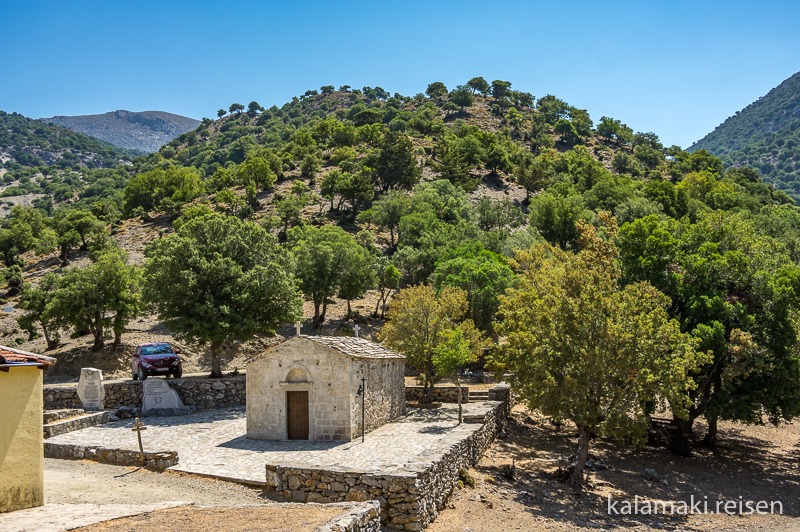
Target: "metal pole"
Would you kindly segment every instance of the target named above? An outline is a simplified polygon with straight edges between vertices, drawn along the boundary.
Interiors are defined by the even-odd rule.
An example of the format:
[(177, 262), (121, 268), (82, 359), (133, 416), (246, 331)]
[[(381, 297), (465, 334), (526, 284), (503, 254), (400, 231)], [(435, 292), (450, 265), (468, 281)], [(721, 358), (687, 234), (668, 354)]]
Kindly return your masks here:
[(366, 392), (365, 381), (365, 377), (362, 377), (361, 382), (362, 380), (362, 392), (363, 390), (362, 397), (362, 443), (364, 442), (365, 438), (365, 398)]

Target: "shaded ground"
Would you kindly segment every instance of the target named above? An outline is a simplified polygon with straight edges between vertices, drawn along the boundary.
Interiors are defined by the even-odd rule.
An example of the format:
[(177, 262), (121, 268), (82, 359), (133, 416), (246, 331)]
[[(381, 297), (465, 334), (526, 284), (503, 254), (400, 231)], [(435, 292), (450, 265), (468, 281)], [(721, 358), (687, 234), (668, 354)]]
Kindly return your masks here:
[[(749, 427), (724, 423), (720, 428), (721, 444), (717, 450), (699, 450), (692, 459), (674, 456), (662, 449), (644, 448), (638, 450), (599, 440), (592, 441), (592, 453), (604, 465), (589, 474), (589, 487), (583, 495), (577, 495), (553, 475), (558, 468), (567, 468), (577, 440), (576, 432), (568, 427), (556, 428), (547, 419), (528, 413), (518, 405), (514, 410), (506, 438), (495, 442), (477, 466), (469, 471), (477, 485), (456, 490), (447, 507), (431, 526), (430, 531), (565, 530), (621, 527), (638, 529), (741, 530), (753, 529), (800, 530), (800, 428), (796, 425)], [(609, 515), (608, 497), (619, 503), (637, 497), (663, 501), (708, 500), (712, 509), (716, 500), (733, 501), (781, 501), (783, 515), (730, 516), (726, 515)], [(660, 478), (657, 482), (642, 477), (645, 469), (654, 469)], [(513, 463), (513, 479), (507, 475)]]

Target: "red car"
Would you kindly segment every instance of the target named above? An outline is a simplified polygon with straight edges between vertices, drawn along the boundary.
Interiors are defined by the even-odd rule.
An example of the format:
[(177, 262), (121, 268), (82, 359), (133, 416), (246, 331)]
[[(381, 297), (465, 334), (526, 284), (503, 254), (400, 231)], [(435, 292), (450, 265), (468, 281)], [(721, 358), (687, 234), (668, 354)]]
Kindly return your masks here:
[(179, 356), (180, 351), (172, 347), (171, 344), (164, 342), (140, 344), (132, 356), (131, 361), (132, 376), (133, 380), (144, 380), (151, 375), (171, 375), (175, 378), (180, 378), (182, 374), (182, 369), (181, 360)]

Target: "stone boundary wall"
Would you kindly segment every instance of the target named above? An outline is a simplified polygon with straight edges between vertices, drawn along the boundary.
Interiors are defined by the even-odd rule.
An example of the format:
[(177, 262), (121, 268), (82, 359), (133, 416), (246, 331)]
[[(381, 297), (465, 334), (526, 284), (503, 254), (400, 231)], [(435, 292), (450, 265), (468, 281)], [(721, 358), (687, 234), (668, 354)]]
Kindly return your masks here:
[[(48, 458), (71, 459), (77, 460), (82, 459), (91, 460), (107, 464), (127, 466), (141, 466), (141, 454), (137, 451), (114, 449), (109, 449), (101, 447), (64, 444), (60, 444), (44, 441), (44, 456)], [(162, 452), (145, 452), (145, 468), (162, 471), (178, 463), (178, 454), (174, 451), (164, 451)]]
[(327, 523), (317, 527), (314, 532), (380, 532), (381, 528), (380, 521), (380, 504), (376, 501), (366, 501), (368, 502), (356, 503), (338, 504), (334, 506), (340, 506), (348, 513), (336, 517)]
[(402, 471), (385, 475), (343, 470), (328, 470), (266, 464), (266, 488), (291, 499), (303, 502), (332, 502), (377, 500), (381, 507), (381, 521), (386, 527), (396, 530), (422, 530), (434, 520), (457, 484), (459, 469), (476, 464), (499, 432), (503, 430), (508, 412), (508, 386), (498, 386), (494, 393), (495, 397), (504, 397), (505, 401), (492, 401), (490, 410), (486, 414), (465, 419), (466, 422), (483, 423), (480, 428), (451, 447), (428, 465), (417, 470)]
[[(432, 393), (431, 397), (433, 402), (450, 403), (458, 403), (457, 386), (436, 386), (432, 388)], [(407, 386), (405, 387), (406, 401), (412, 401), (417, 402), (422, 398), (423, 386)], [(461, 385), (462, 403), (469, 403), (469, 387)]]
[[(205, 377), (194, 377), (178, 379), (165, 379), (168, 385), (176, 390), (184, 404), (199, 410), (240, 406), (244, 406), (246, 401), (245, 386), (245, 375), (211, 379)], [(143, 382), (139, 381), (104, 381), (105, 395), (104, 405), (106, 409), (113, 409), (125, 406), (139, 408), (142, 403)], [(77, 393), (77, 383), (69, 385), (47, 385), (43, 387), (44, 409), (82, 408)]]
[(98, 412), (96, 413), (89, 413), (73, 418), (61, 421), (51, 423), (43, 425), (44, 438), (47, 439), (56, 436), (92, 426), (108, 423), (111, 417), (110, 412)]

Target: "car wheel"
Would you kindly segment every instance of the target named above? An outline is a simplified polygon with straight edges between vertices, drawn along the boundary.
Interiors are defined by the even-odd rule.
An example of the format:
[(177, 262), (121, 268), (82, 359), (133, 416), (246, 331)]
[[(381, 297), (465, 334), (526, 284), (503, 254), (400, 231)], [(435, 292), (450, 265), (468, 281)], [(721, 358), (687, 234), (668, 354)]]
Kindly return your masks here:
[(173, 370), (172, 375), (175, 378), (180, 378), (182, 375), (182, 368), (183, 367), (179, 366)]
[(138, 370), (138, 376), (139, 380), (144, 380), (147, 378), (147, 374), (146, 373), (141, 366), (140, 366)]

